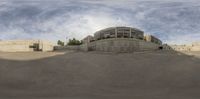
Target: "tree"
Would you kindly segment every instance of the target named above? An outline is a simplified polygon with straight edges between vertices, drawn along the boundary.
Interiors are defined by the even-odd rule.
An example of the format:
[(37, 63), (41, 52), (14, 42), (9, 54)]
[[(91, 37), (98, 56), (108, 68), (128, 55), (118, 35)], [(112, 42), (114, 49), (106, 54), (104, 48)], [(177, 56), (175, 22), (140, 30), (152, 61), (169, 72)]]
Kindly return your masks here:
[(81, 45), (83, 43), (81, 41), (77, 40), (74, 38), (73, 39), (69, 39), (69, 41), (67, 45)]
[(57, 43), (58, 45), (63, 46), (64, 46), (64, 42), (63, 42), (60, 40), (58, 40)]

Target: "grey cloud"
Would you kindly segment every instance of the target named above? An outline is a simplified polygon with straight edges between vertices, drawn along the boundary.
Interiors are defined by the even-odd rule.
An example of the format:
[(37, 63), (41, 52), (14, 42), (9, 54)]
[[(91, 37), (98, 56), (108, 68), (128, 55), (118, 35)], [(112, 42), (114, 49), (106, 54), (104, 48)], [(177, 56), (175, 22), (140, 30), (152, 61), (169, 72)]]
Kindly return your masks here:
[(198, 40), (199, 33), (200, 27), (199, 23), (200, 15), (200, 4), (196, 0), (188, 1), (184, 1), (178, 0), (174, 1), (170, 0), (138, 0), (134, 1), (130, 0), (118, 0), (114, 2), (105, 0), (101, 2), (97, 0), (81, 0), (77, 1), (69, 0), (71, 1), (59, 0), (60, 1), (52, 0), (31, 0), (27, 1), (23, 0), (7, 0), (9, 1), (0, 2), (0, 30), (0, 39), (11, 39), (20, 38), (24, 39), (29, 38), (37, 38), (53, 40), (54, 41), (58, 39), (65, 39), (65, 37), (76, 37), (80, 39), (84, 36), (88, 34), (93, 34), (96, 30), (104, 28), (108, 26), (117, 26), (122, 25), (131, 26), (142, 29), (147, 33), (153, 34), (157, 36), (166, 42), (184, 42), (184, 39), (188, 36), (189, 39), (196, 37), (195, 40)]

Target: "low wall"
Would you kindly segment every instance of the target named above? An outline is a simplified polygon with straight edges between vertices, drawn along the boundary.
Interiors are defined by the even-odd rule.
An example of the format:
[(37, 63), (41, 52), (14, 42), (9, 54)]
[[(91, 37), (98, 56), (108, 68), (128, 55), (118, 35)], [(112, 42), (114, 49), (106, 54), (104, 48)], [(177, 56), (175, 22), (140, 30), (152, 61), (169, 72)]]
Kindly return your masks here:
[(71, 50), (84, 51), (88, 51), (88, 45), (87, 44), (83, 44), (81, 45), (69, 45), (65, 47), (66, 49)]
[(66, 46), (54, 46), (54, 50), (62, 50), (66, 49)]
[(196, 43), (192, 44), (182, 45), (170, 45), (168, 46), (172, 48), (169, 50), (182, 51), (200, 51), (200, 44)]
[(190, 51), (200, 51), (200, 44), (199, 46), (195, 46), (191, 47)]
[(4, 41), (0, 41), (0, 51), (3, 52), (30, 52), (34, 51), (34, 48), (30, 46), (34, 46), (34, 44), (38, 44), (39, 48), (38, 51), (53, 51), (53, 44), (51, 42), (40, 40), (8, 40)]
[(33, 49), (30, 49), (28, 44), (19, 44), (11, 45), (13, 44), (9, 45), (0, 44), (1, 48), (0, 46), (0, 51), (3, 52), (26, 52), (33, 51)]
[(146, 50), (158, 50), (160, 46), (160, 45), (150, 42), (148, 42), (140, 40), (139, 42), (138, 40), (139, 44), (139, 50), (145, 51)]
[(80, 46), (78, 45), (72, 45), (64, 47), (69, 50), (80, 50)]
[(91, 48), (90, 50), (88, 46), (90, 45), (86, 44), (82, 44), (81, 46), (80, 44), (79, 50), (83, 51), (87, 51), (91, 50)]
[(0, 41), (0, 51), (3, 52), (26, 52), (33, 51), (33, 49), (29, 48), (29, 46), (31, 42), (19, 40), (15, 41), (9, 40), (11, 41)]

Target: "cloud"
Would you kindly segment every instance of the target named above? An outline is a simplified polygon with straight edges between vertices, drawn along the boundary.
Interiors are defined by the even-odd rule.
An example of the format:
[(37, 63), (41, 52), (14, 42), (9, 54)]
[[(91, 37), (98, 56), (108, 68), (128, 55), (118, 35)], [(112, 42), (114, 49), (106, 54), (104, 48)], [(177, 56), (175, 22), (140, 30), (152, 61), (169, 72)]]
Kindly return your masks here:
[(75, 37), (81, 39), (87, 35), (91, 35), (96, 31), (107, 27), (114, 26), (129, 26), (138, 28), (145, 31), (145, 33), (153, 34), (158, 37), (165, 42), (170, 43), (183, 43), (192, 41), (200, 39), (199, 33), (200, 29), (200, 11), (200, 4), (195, 0), (188, 1), (178, 0), (134, 0), (119, 0), (111, 1), (105, 0), (101, 1), (97, 0), (81, 0), (77, 1), (69, 0), (70, 1), (62, 0), (57, 1), (55, 0), (31, 0), (27, 1), (23, 0), (9, 0), (5, 1), (0, 1), (0, 39), (45, 39), (55, 41), (59, 39), (64, 40), (67, 38), (71, 38)]

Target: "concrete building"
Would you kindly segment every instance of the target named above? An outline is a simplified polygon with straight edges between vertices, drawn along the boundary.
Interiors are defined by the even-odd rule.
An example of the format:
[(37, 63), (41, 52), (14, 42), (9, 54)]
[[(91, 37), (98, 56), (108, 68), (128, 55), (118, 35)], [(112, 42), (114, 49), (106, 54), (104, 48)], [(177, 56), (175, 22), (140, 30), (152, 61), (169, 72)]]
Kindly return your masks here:
[(167, 44), (163, 44), (162, 46), (164, 50), (173, 50), (173, 48), (169, 45)]
[(94, 33), (94, 37), (90, 36), (88, 36), (81, 41), (83, 41), (83, 45), (77, 46), (78, 47), (70, 46), (67, 48), (72, 49), (87, 51), (95, 50), (96, 51), (113, 52), (132, 52), (136, 51), (153, 50), (158, 50), (159, 48), (162, 44), (161, 40), (153, 36), (149, 36), (151, 37), (147, 40), (148, 41), (144, 40), (144, 32), (138, 29), (129, 27), (110, 27), (96, 32)]
[(144, 37), (144, 32), (138, 29), (129, 27), (112, 27), (108, 28), (98, 31), (94, 34), (94, 39), (97, 40), (105, 39), (110, 38), (132, 38), (143, 39)]
[(90, 35), (89, 35), (83, 39), (82, 42), (84, 43), (88, 43), (94, 41), (95, 41), (94, 37)]
[(144, 40), (148, 42), (152, 42), (157, 44), (162, 45), (162, 41), (152, 35), (145, 35), (144, 38)]
[(41, 51), (53, 51), (53, 44), (51, 42), (42, 40), (8, 40), (6, 41), (0, 41), (0, 52), (26, 52)]

